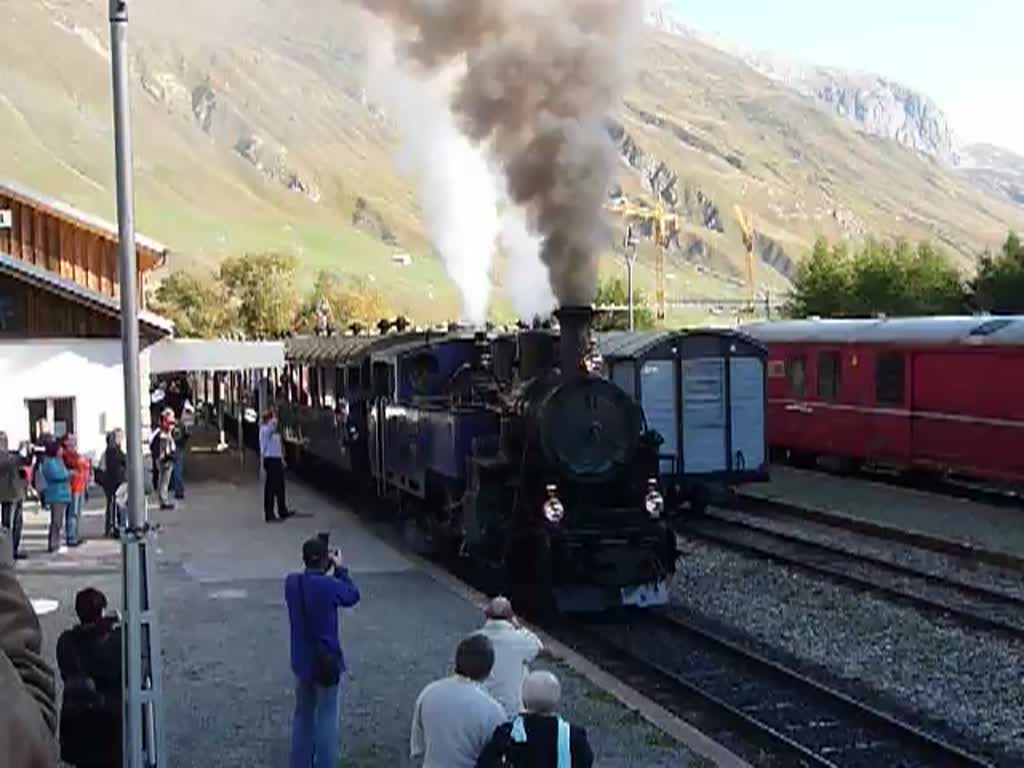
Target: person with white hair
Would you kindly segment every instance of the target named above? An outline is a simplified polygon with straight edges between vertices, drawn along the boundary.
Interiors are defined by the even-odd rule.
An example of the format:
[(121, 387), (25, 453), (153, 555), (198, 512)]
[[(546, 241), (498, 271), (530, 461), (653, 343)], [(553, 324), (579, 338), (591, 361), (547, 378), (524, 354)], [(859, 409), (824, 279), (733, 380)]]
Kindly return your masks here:
[(528, 665), (534, 661), (543, 649), (542, 642), (532, 631), (520, 625), (513, 611), (511, 602), (505, 597), (499, 596), (492, 599), (485, 609), (486, 620), (480, 632), (491, 640), (494, 650), (494, 666), (484, 685), (493, 698), (503, 706), (509, 719), (513, 718), (520, 713), (522, 702), (521, 693), (523, 681), (529, 669)]
[(559, 679), (549, 671), (533, 671), (525, 677), (522, 687), (522, 699), (525, 712), (497, 728), (491, 740), (480, 755), (476, 768), (591, 768), (595, 759), (584, 729), (571, 724), (558, 715), (561, 693)]

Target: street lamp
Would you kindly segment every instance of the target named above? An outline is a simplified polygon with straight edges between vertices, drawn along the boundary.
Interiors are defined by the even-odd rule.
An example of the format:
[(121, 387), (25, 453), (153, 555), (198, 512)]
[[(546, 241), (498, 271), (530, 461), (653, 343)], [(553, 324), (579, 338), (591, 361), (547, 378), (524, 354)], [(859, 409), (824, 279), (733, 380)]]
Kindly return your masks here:
[(633, 234), (633, 229), (632, 225), (628, 225), (625, 233), (623, 245), (627, 269), (627, 293), (628, 315), (628, 324), (630, 332), (635, 331), (634, 310), (633, 270), (636, 259), (637, 251), (637, 241)]

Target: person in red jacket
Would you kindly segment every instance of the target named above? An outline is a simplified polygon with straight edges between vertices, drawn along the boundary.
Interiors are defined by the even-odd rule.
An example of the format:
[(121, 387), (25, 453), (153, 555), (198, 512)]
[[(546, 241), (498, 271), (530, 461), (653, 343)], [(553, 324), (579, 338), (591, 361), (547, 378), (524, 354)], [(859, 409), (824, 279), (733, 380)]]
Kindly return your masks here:
[(77, 439), (74, 434), (67, 434), (63, 440), (64, 447), (63, 460), (71, 476), (70, 487), (72, 498), (66, 513), (66, 535), (67, 545), (71, 547), (78, 547), (82, 542), (79, 531), (86, 487), (90, 477), (91, 467), (88, 459), (77, 452)]

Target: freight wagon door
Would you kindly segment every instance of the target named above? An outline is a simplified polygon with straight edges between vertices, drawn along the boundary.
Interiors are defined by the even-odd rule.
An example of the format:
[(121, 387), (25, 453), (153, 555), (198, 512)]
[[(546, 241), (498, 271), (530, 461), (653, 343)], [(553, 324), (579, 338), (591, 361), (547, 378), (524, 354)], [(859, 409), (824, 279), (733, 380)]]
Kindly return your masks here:
[(643, 364), (641, 371), (641, 382), (642, 404), (649, 428), (658, 432), (664, 441), (660, 448), (660, 460), (659, 465), (661, 473), (672, 473), (677, 472), (678, 416), (675, 381), (675, 362), (671, 360), (649, 360)]
[(757, 471), (765, 464), (765, 375), (763, 360), (751, 356), (730, 359), (730, 389), (732, 469), (736, 471)]
[(682, 364), (683, 444), (683, 470), (685, 474), (719, 473), (728, 469), (726, 441), (725, 361), (722, 357), (685, 359)]

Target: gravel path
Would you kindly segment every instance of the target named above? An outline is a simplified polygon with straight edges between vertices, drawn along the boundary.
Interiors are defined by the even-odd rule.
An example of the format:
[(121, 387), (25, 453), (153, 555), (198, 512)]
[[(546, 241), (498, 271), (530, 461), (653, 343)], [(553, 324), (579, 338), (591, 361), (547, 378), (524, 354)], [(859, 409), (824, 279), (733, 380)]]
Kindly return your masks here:
[(1024, 644), (974, 632), (966, 632), (904, 607), (782, 567), (682, 538), (685, 553), (673, 584), (674, 601), (703, 616), (739, 630), (772, 647), (822, 667), (853, 684), (866, 687), (903, 702), (930, 718), (944, 721), (969, 740), (980, 739), (1024, 755)]
[(714, 514), (727, 519), (747, 522), (767, 529), (842, 548), (854, 553), (876, 557), (900, 565), (911, 567), (921, 571), (1014, 596), (1024, 598), (1024, 574), (1008, 569), (970, 561), (963, 558), (922, 549), (900, 542), (894, 542), (809, 521), (794, 521), (783, 518), (749, 514), (715, 507)]

